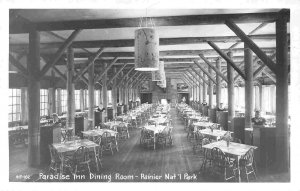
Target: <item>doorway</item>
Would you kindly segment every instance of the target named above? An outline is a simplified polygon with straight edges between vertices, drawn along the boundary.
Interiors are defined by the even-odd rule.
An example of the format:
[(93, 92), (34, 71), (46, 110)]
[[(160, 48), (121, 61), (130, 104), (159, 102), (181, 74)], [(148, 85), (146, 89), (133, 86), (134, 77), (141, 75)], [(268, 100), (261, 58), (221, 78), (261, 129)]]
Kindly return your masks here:
[(150, 104), (152, 103), (152, 93), (142, 93), (140, 94), (141, 100), (141, 104), (149, 102), (147, 103)]

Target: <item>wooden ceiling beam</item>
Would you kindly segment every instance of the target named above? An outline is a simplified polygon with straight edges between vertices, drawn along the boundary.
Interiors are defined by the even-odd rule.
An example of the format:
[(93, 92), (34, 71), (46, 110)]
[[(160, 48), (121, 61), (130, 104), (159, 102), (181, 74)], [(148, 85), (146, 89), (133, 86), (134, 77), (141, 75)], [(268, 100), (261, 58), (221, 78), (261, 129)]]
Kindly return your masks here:
[(9, 54), (9, 60), (11, 64), (19, 70), (22, 74), (23, 75), (27, 77), (28, 77), (28, 73), (26, 68), (16, 59), (13, 55)]
[(114, 64), (118, 59), (118, 57), (117, 57), (113, 59), (104, 70), (102, 73), (97, 76), (95, 76), (95, 82), (99, 81), (103, 76)]
[(241, 71), (233, 61), (233, 60), (226, 55), (218, 46), (217, 48), (217, 45), (212, 42), (208, 42), (210, 41), (206, 42), (223, 58), (224, 59), (236, 70), (234, 71), (238, 71), (236, 72), (244, 78), (242, 79), (246, 79), (246, 78), (245, 74)]
[[(64, 21), (42, 22), (37, 23), (17, 22), (19, 18), (12, 18), (14, 22), (10, 22), (9, 29), (9, 34), (28, 33), (34, 23), (37, 31), (53, 31), (66, 30), (89, 29), (100, 29), (115, 28), (140, 27), (140, 18), (133, 18), (111, 19), (78, 20)], [(237, 23), (263, 23), (274, 22), (278, 17), (278, 11), (274, 12), (262, 13), (251, 13), (229, 14), (196, 15), (171, 16), (157, 17), (150, 17), (156, 27), (163, 26), (175, 26), (198, 25), (204, 25), (223, 24), (227, 20), (231, 20)], [(149, 17), (144, 19), (150, 19)]]
[(223, 75), (224, 74), (220, 72), (216, 67), (211, 64), (213, 63), (211, 63), (207, 60), (203, 54), (199, 54), (200, 58), (202, 58), (205, 63), (214, 70), (216, 74), (220, 76), (222, 79), (228, 83), (228, 79)]
[(182, 74), (192, 82), (191, 85), (197, 85), (200, 89), (200, 85), (186, 73), (184, 73)]
[(109, 84), (123, 71), (123, 70), (127, 65), (129, 63), (124, 63), (122, 67), (117, 71), (111, 79), (108, 79), (110, 80), (106, 83)]
[[(203, 84), (190, 70), (186, 70), (188, 73), (192, 75), (194, 79), (197, 79), (198, 83), (199, 81), (202, 86)], [(204, 83), (208, 83), (208, 81), (204, 80), (201, 78), (204, 82)], [(196, 74), (199, 76), (199, 74), (194, 70), (193, 70), (195, 73)]]
[(40, 78), (42, 78), (47, 72), (50, 68), (56, 64), (65, 51), (72, 43), (75, 39), (77, 35), (82, 31), (80, 30), (76, 30), (72, 32), (72, 33), (69, 37), (64, 43), (57, 51), (54, 56), (53, 60), (48, 63), (44, 66), (40, 72), (39, 77)]
[[(200, 65), (202, 64), (200, 64), (196, 61), (193, 62), (210, 78), (211, 81), (212, 79), (212, 82), (216, 84), (216, 81), (208, 71), (202, 66)], [(194, 69), (191, 67), (190, 67), (190, 68)]]
[(127, 75), (128, 77), (130, 73), (131, 74), (132, 70), (133, 71), (133, 75), (136, 71), (134, 69), (136, 68), (134, 67), (131, 68), (131, 69), (127, 71), (127, 73), (123, 75), (121, 79), (120, 79), (118, 84), (115, 86), (119, 87), (124, 81)]
[[(189, 67), (194, 71), (195, 75), (196, 73), (198, 77), (199, 76), (203, 81), (205, 83), (208, 85), (209, 83), (204, 77), (199, 74), (199, 72), (197, 72), (193, 67)], [(188, 71), (190, 70), (185, 70)], [(201, 85), (203, 85), (202, 83)]]
[(225, 23), (237, 36), (241, 38), (241, 39), (263, 62), (270, 68), (272, 72), (276, 74), (276, 65), (261, 49), (248, 37), (247, 36), (234, 22), (235, 21), (230, 20), (226, 20)]
[(95, 60), (104, 52), (104, 48), (100, 48), (93, 56), (91, 56), (85, 64), (86, 66), (78, 72), (75, 78), (74, 77), (74, 82), (76, 82), (79, 78), (81, 76), (87, 71), (90, 66), (92, 66), (93, 63), (94, 65)]
[[(211, 41), (217, 43), (223, 43), (238, 42), (236, 43), (242, 42), (240, 38), (236, 36), (212, 36), (208, 37), (189, 37), (167, 38), (160, 38), (159, 41), (160, 46), (171, 45), (177, 45), (198, 44), (202, 44), (207, 42), (205, 41)], [(83, 50), (88, 53), (92, 53), (87, 50), (87, 48), (95, 48), (104, 47), (111, 48), (130, 47), (134, 47), (134, 39), (120, 39), (116, 40), (101, 40), (79, 41), (74, 41), (72, 45), (73, 48), (79, 48)], [(276, 40), (276, 34), (260, 34), (258, 35), (249, 35), (247, 36), (253, 40), (268, 42)], [(49, 42), (45, 43), (41, 43), (40, 46), (41, 50), (51, 49), (60, 47), (64, 43), (60, 42)], [(10, 44), (10, 50), (27, 50), (29, 45), (24, 43), (20, 44)], [(64, 39), (62, 36), (60, 39)], [(290, 35), (288, 35), (289, 40)]]

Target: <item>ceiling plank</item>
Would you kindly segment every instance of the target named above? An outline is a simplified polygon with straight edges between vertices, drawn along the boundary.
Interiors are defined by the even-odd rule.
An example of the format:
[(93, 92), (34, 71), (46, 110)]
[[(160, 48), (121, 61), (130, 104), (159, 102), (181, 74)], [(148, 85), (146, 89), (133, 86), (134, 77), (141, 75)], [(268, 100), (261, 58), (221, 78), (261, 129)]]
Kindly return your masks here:
[(225, 23), (238, 37), (240, 37), (243, 42), (260, 58), (272, 71), (272, 72), (276, 74), (276, 65), (261, 49), (249, 38), (247, 36), (234, 22), (235, 21), (230, 20), (226, 20)]
[[(278, 16), (277, 12), (270, 12), (266, 13), (253, 13), (231, 14), (225, 14), (203, 15), (194, 15), (172, 16), (157, 17), (145, 18), (146, 19), (151, 19), (156, 27), (161, 26), (173, 26), (196, 25), (202, 25), (223, 24), (227, 20), (231, 20), (237, 23), (251, 23), (274, 22)], [(50, 22), (42, 22), (34, 23), (38, 31), (51, 31), (66, 30), (89, 29), (100, 29), (115, 28), (140, 27), (140, 18), (123, 18), (121, 19), (105, 19), (83, 20), (60, 21)], [(14, 22), (10, 22), (9, 29), (9, 34), (28, 33), (31, 27), (31, 23)]]
[(82, 30), (76, 30), (72, 32), (72, 33), (69, 37), (64, 43), (63, 46), (60, 47), (55, 54), (53, 60), (46, 64), (40, 72), (39, 77), (40, 78), (42, 78), (51, 67), (55, 65), (60, 58), (68, 47), (70, 46), (76, 37), (81, 31)]

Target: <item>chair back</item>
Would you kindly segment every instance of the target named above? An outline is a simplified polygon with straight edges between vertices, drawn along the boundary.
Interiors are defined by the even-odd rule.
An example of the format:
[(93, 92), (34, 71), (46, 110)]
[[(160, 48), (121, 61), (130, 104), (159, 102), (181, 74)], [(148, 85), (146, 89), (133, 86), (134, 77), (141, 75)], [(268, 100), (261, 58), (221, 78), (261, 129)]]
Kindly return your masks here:
[(114, 137), (112, 136), (110, 132), (104, 132), (102, 135), (102, 140), (101, 141), (103, 142), (100, 142), (104, 145), (106, 145), (112, 142)]
[(74, 159), (75, 164), (89, 161), (89, 150), (88, 148), (84, 146), (80, 146), (75, 152), (73, 156), (73, 161)]
[(203, 134), (199, 131), (196, 131), (195, 133), (195, 137), (196, 141), (202, 143), (203, 138), (204, 138)]
[(221, 167), (225, 167), (226, 165), (226, 156), (222, 150), (217, 147), (213, 147), (215, 148), (212, 148), (211, 152), (212, 162), (214, 166)]
[(50, 156), (51, 158), (51, 162), (60, 162), (61, 160), (57, 151), (52, 145), (49, 145)]
[(252, 164), (254, 160), (254, 149), (252, 146), (247, 152), (246, 154), (241, 157), (241, 159), (245, 160), (247, 166), (248, 165), (252, 165)]

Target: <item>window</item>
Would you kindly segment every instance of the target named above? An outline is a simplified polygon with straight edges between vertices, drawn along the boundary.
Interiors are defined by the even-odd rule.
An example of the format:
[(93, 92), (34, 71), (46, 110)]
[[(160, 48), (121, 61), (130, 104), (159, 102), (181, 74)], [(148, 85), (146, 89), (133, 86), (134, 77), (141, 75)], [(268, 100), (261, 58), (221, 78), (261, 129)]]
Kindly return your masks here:
[(9, 122), (20, 121), (21, 119), (21, 90), (19, 89), (9, 89)]
[(47, 116), (48, 114), (48, 90), (46, 89), (40, 89), (40, 116)]
[(262, 88), (262, 98), (263, 96), (262, 104), (262, 108), (263, 112), (274, 113), (276, 112), (276, 86), (274, 85), (264, 85)]
[(108, 90), (107, 93), (108, 104), (112, 104), (112, 91), (110, 90)]
[(79, 110), (80, 108), (80, 90), (75, 90), (75, 110)]
[(89, 108), (89, 94), (88, 90), (85, 90), (85, 102), (86, 100), (85, 108)]
[(99, 106), (100, 102), (99, 104), (100, 90), (95, 90), (94, 99), (94, 104), (95, 106)]
[(66, 113), (67, 109), (67, 91), (65, 90), (61, 90), (61, 111), (62, 113)]

